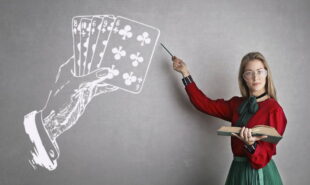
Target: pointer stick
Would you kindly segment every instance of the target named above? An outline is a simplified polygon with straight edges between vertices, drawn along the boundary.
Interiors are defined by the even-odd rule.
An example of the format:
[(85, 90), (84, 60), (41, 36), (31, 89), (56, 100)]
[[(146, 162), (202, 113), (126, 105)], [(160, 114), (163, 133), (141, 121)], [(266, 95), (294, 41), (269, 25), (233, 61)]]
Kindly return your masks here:
[(160, 43), (162, 46), (171, 56), (172, 58), (174, 55), (161, 43)]

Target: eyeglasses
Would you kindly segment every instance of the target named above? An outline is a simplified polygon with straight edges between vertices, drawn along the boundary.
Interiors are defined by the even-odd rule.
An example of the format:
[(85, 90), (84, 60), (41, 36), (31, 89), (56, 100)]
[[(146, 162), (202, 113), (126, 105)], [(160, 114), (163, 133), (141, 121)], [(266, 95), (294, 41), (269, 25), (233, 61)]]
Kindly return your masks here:
[(243, 76), (244, 80), (248, 81), (251, 80), (254, 76), (255, 75), (259, 78), (261, 79), (266, 77), (267, 75), (268, 74), (266, 69), (258, 69), (260, 70), (252, 71), (247, 71), (243, 73)]

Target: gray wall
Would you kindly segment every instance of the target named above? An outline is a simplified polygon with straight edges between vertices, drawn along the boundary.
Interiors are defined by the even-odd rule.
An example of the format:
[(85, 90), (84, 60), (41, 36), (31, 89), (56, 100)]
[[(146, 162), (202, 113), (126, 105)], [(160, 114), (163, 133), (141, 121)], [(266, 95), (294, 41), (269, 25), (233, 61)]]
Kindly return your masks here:
[(180, 80), (181, 76), (173, 71), (167, 53), (157, 46), (143, 90), (140, 94), (136, 95), (120, 91), (100, 96), (90, 103), (85, 112), (76, 125), (62, 135), (57, 140), (61, 152), (56, 170), (48, 171), (42, 168), (33, 171), (27, 160), (30, 144), (23, 126), (23, 116), (34, 110), (39, 110), (43, 107), (54, 81), (59, 66), (72, 55), (71, 18), (77, 15), (106, 14), (121, 15), (156, 27), (161, 30), (160, 41), (166, 44), (173, 53), (186, 61), (197, 84), (211, 98), (222, 98), (226, 99), (239, 94), (237, 79), (238, 68), (242, 56), (250, 51), (261, 51), (269, 61), (278, 93), (280, 103), (285, 111), (288, 121), (284, 138), (278, 145), (277, 154), (274, 158), (285, 184), (296, 184), (305, 185), (310, 183), (309, 176), (310, 164), (308, 135), (309, 131), (309, 84), (310, 0), (287, 1), (276, 1), (264, 0), (260, 1), (238, 0), (231, 1), (215, 0), (186, 1), (166, 0), (147, 1), (137, 0), (99, 0), (77, 1), (1, 0), (0, 5), (0, 174), (0, 185), (29, 185), (85, 185), (185, 185), (224, 184), (232, 158), (229, 138), (216, 136), (217, 127), (230, 124), (202, 113), (194, 109), (189, 102)]

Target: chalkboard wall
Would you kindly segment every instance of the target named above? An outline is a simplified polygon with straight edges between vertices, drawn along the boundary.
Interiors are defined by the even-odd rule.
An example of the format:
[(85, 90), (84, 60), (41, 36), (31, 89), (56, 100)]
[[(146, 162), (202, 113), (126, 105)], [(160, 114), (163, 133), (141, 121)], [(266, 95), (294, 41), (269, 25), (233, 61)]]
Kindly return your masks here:
[[(285, 184), (309, 184), (308, 173), (310, 169), (310, 145), (307, 138), (310, 127), (308, 122), (309, 108), (309, 81), (310, 1), (304, 0), (293, 1), (205, 0), (153, 0), (97, 0), (77, 1), (1, 0), (0, 7), (0, 173), (0, 185), (135, 185), (215, 185), (224, 184), (233, 157), (230, 147), (230, 137), (217, 136), (216, 131), (219, 127), (230, 123), (204, 114), (196, 110), (189, 101), (181, 81), (181, 75), (173, 71), (169, 54), (158, 43), (163, 42), (173, 54), (181, 58), (186, 62), (197, 85), (212, 99), (223, 98), (227, 100), (234, 96), (240, 96), (237, 78), (241, 58), (250, 51), (259, 51), (265, 55), (271, 68), (278, 95), (278, 100), (287, 115), (288, 123), (284, 137), (277, 147), (277, 154), (274, 159)], [(153, 54), (141, 92), (136, 94), (121, 90), (101, 94), (93, 98), (75, 124), (57, 138), (58, 153), (57, 165), (52, 171), (39, 165), (34, 169), (29, 161), (32, 155), (33, 144), (25, 130), (24, 123), (25, 116), (34, 111), (40, 111), (45, 108), (50, 92), (57, 86), (55, 82), (60, 67), (73, 56), (72, 18), (81, 15), (107, 15), (122, 16), (151, 26), (161, 31)], [(63, 102), (59, 100), (58, 105), (61, 106)]]

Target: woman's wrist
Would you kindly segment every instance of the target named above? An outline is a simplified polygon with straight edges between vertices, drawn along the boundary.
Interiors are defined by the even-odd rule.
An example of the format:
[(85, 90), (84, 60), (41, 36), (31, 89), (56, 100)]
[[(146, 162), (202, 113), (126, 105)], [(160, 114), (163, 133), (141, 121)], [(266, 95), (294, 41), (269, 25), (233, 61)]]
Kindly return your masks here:
[(187, 71), (183, 72), (181, 72), (183, 76), (183, 78), (190, 76), (190, 73)]

